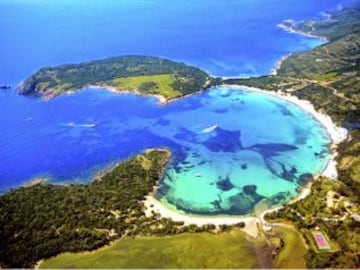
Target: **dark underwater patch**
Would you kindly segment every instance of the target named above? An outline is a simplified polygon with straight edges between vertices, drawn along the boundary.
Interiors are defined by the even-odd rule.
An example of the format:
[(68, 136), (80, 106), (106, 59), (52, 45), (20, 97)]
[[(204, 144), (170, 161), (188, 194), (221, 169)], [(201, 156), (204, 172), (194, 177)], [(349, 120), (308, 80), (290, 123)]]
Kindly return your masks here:
[(157, 125), (166, 126), (170, 124), (170, 121), (166, 119), (162, 118), (158, 119), (158, 121), (154, 124)]
[(310, 173), (303, 173), (305, 174), (301, 174), (297, 180), (297, 183), (301, 186), (303, 186), (310, 182), (314, 181), (314, 178), (312, 174)]
[(235, 152), (242, 148), (240, 139), (241, 135), (241, 131), (233, 131), (225, 130), (217, 127), (216, 131), (216, 135), (210, 138), (203, 143), (210, 151), (215, 152)]
[(276, 102), (274, 102), (275, 105), (280, 112), (285, 116), (294, 116), (292, 112), (288, 109), (287, 109), (286, 105), (283, 105)]
[(216, 182), (218, 188), (222, 190), (222, 191), (226, 191), (230, 190), (235, 187), (234, 186), (231, 182), (229, 177), (227, 176), (224, 178), (223, 179), (219, 177), (219, 181)]
[(228, 112), (230, 110), (226, 109), (217, 109), (215, 110), (212, 111), (219, 114), (223, 114)]

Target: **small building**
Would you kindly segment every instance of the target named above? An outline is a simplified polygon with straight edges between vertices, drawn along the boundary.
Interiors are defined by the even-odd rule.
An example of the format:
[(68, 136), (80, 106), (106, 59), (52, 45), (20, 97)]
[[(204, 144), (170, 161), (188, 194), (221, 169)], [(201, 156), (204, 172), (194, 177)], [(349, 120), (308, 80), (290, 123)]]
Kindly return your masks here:
[(327, 239), (324, 234), (320, 231), (312, 231), (312, 234), (315, 241), (319, 250), (322, 251), (327, 251), (331, 250), (331, 247)]

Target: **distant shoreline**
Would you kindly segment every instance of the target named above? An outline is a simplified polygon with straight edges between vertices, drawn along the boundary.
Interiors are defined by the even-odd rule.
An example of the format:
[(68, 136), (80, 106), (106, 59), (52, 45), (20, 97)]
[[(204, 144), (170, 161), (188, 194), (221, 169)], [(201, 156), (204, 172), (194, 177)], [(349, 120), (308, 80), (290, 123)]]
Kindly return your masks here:
[(315, 35), (310, 33), (295, 29), (294, 26), (294, 21), (292, 20), (286, 20), (286, 21), (291, 23), (292, 24), (288, 26), (283, 23), (281, 23), (277, 24), (277, 27), (281, 28), (287, 32), (292, 34), (296, 34), (301, 35), (306, 37), (315, 38), (322, 40), (324, 43), (328, 43), (329, 41), (330, 40), (326, 37)]

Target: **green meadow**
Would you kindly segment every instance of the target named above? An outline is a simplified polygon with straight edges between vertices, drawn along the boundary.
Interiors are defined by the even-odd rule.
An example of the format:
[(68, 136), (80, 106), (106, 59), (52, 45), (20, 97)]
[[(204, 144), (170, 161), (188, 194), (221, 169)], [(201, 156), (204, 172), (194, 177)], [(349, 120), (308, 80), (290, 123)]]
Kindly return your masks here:
[(273, 230), (279, 234), (285, 243), (283, 248), (273, 262), (273, 267), (278, 268), (296, 268), (300, 269), (302, 268), (306, 268), (306, 264), (304, 256), (306, 255), (307, 249), (300, 233), (294, 229), (290, 229), (282, 227), (278, 227)]
[(261, 267), (259, 266), (255, 249), (255, 244), (248, 241), (244, 232), (237, 230), (215, 234), (206, 233), (192, 234), (187, 233), (173, 236), (157, 237), (138, 237), (134, 238), (128, 237), (116, 241), (109, 246), (91, 252), (71, 253), (65, 253), (44, 261), (41, 263), (40, 268), (256, 268)]
[(162, 74), (158, 75), (147, 75), (137, 76), (123, 77), (114, 79), (111, 83), (115, 88), (133, 91), (137, 90), (143, 93), (159, 94), (162, 95), (168, 99), (176, 98), (182, 95), (182, 93), (175, 89), (172, 85), (175, 81), (174, 75), (170, 74)]

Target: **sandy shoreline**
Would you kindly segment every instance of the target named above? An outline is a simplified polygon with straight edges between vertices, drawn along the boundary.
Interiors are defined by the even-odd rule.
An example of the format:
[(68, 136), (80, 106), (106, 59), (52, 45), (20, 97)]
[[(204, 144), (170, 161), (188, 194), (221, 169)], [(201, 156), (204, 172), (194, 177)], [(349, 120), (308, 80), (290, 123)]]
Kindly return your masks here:
[[(325, 114), (321, 113), (316, 110), (311, 102), (307, 100), (302, 100), (295, 96), (286, 93), (280, 92), (274, 92), (264, 90), (257, 88), (245, 86), (230, 86), (241, 90), (245, 90), (258, 92), (280, 98), (296, 105), (301, 108), (308, 113), (319, 122), (323, 125), (330, 137), (332, 142), (332, 147), (333, 151), (336, 147), (336, 145), (345, 140), (346, 140), (348, 132), (345, 128), (339, 127), (332, 121), (331, 117)], [(320, 175), (335, 179), (337, 175), (336, 163), (335, 158), (337, 154), (335, 150), (331, 159)]]
[[(245, 222), (246, 225), (244, 231), (249, 235), (256, 238), (259, 232), (257, 224), (265, 224), (264, 216), (268, 213), (277, 211), (283, 207), (283, 206), (267, 209), (259, 213), (258, 217), (254, 216), (199, 216), (191, 215), (174, 211), (168, 208), (159, 201), (151, 194), (147, 196), (144, 202), (146, 209), (145, 213), (147, 216), (151, 216), (153, 211), (163, 217), (170, 218), (175, 221), (182, 221), (186, 224), (195, 224), (199, 226), (206, 224), (213, 224), (217, 226), (222, 224), (231, 225), (241, 222)], [(229, 86), (234, 89), (259, 92), (268, 95), (275, 96), (292, 103), (303, 109), (323, 125), (330, 137), (332, 142), (332, 149), (335, 149), (335, 146), (347, 138), (347, 129), (336, 126), (336, 125), (329, 116), (316, 111), (313, 105), (309, 101), (300, 99), (287, 93), (277, 92), (272, 92), (256, 88), (246, 86), (227, 85)], [(337, 173), (335, 157), (337, 153), (335, 152), (323, 171), (320, 175), (335, 179), (337, 177)], [(307, 197), (311, 192), (311, 188), (312, 184), (311, 183), (302, 188), (302, 189), (298, 195), (288, 203), (293, 203)], [(226, 87), (226, 85), (220, 87)]]
[(145, 212), (146, 216), (151, 216), (153, 212), (160, 214), (161, 217), (173, 219), (171, 220), (176, 221), (183, 221), (186, 225), (195, 224), (199, 226), (209, 224), (213, 224), (217, 226), (225, 224), (228, 225), (232, 225), (241, 222), (245, 222), (246, 225), (244, 229), (249, 235), (253, 237), (257, 237), (258, 233), (257, 229), (252, 227), (258, 222), (258, 218), (249, 216), (201, 216), (179, 213), (181, 212), (176, 212), (170, 209), (165, 206), (158, 200), (152, 195), (147, 195), (144, 204), (146, 208)]

